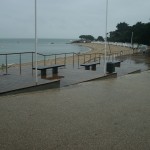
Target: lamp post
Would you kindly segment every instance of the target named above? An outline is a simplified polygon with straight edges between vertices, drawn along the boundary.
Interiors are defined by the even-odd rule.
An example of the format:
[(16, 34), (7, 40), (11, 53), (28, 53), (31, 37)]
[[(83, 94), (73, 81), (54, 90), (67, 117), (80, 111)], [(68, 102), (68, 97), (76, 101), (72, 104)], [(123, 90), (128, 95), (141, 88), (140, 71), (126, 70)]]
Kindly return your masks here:
[(104, 61), (104, 76), (106, 73), (106, 57), (107, 43), (107, 24), (108, 20), (107, 22), (108, 18), (108, 0), (106, 0), (106, 21), (105, 34), (105, 48)]
[(36, 82), (35, 80), (36, 84), (36, 86), (38, 82), (37, 71), (37, 5), (36, 0), (35, 1), (35, 70)]

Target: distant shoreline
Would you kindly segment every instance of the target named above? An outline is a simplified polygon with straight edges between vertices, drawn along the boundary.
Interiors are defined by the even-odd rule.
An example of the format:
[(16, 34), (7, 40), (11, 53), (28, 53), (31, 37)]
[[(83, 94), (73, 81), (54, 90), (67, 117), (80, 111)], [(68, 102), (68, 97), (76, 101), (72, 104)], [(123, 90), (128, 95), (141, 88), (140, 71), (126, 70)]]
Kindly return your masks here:
[[(96, 53), (97, 54), (104, 55), (105, 51), (104, 46), (104, 44), (96, 43), (76, 43), (77, 45), (87, 47), (89, 50), (85, 52), (78, 53), (74, 53), (74, 58), (73, 57), (73, 55), (69, 55), (66, 58), (66, 64), (72, 64), (74, 59), (74, 63), (77, 63), (78, 61), (78, 55), (82, 56), (81, 58), (80, 56), (80, 62), (83, 62), (84, 64), (84, 58), (83, 56), (86, 55), (88, 56), (89, 55), (94, 58)], [(107, 47), (107, 51), (106, 51), (108, 55), (111, 54), (111, 55), (115, 54), (124, 55), (128, 53), (133, 53), (133, 50), (131, 48), (119, 46), (114, 45), (110, 45), (108, 46)], [(57, 57), (57, 59), (56, 63), (60, 64), (64, 64), (64, 56), (60, 57), (61, 56)], [(55, 59), (53, 58), (51, 59), (45, 60), (45, 64), (47, 65), (51, 64), (55, 64)], [(26, 63), (22, 63), (22, 66), (27, 66), (32, 65), (32, 62), (28, 62)], [(38, 60), (38, 64), (39, 66), (44, 64), (44, 60), (40, 60), (39, 62)], [(13, 64), (13, 67), (19, 67), (19, 64)], [(75, 44), (74, 42), (73, 44)]]

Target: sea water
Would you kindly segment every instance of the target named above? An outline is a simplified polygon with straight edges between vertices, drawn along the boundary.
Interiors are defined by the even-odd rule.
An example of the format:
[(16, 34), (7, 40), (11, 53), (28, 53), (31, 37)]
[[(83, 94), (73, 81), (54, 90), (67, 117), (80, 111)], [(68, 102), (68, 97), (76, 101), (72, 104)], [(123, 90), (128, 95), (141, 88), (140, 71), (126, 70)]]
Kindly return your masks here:
[[(89, 50), (90, 49), (74, 44), (70, 44), (73, 39), (38, 39), (37, 44), (37, 52), (43, 54), (47, 55), (65, 53), (73, 53), (71, 52), (77, 53), (81, 53)], [(19, 52), (35, 52), (35, 40), (33, 39), (21, 39), (17, 38), (19, 39), (0, 39), (0, 54), (21, 53)], [(20, 61), (20, 57), (18, 57), (18, 54), (14, 54), (12, 55), (7, 55), (8, 64), (9, 63), (17, 63)], [(32, 55), (30, 54), (25, 54), (21, 56), (21, 59), (22, 63), (29, 62), (31, 62), (32, 58)], [(0, 55), (0, 64), (5, 64), (6, 62), (6, 55)], [(38, 60), (42, 59), (43, 58), (38, 56)]]

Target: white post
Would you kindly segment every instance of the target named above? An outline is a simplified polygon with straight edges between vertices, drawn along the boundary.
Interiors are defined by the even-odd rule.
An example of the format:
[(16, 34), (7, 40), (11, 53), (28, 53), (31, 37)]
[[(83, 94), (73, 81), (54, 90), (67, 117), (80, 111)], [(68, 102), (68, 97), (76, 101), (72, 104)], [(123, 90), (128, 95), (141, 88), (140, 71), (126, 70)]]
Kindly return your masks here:
[(35, 1), (35, 70), (36, 82), (36, 86), (38, 82), (37, 71), (37, 14), (36, 10), (37, 12), (37, 7), (36, 0)]
[(107, 26), (108, 12), (108, 0), (106, 0), (106, 22), (105, 35), (105, 48), (104, 61), (104, 76), (106, 73), (106, 57), (107, 43)]

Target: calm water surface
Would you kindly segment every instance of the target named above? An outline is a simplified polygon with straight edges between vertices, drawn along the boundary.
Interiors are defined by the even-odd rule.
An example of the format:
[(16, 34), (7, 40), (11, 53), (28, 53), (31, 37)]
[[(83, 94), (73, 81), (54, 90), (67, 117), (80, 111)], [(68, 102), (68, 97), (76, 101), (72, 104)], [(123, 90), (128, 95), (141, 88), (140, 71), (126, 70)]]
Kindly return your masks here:
[[(80, 52), (84, 52), (90, 49), (80, 46), (79, 46), (75, 44), (68, 44), (73, 40), (71, 39), (38, 39), (37, 50), (38, 53), (46, 54), (50, 55), (49, 54), (70, 53), (73, 52), (77, 53)], [(0, 54), (10, 53), (21, 52), (33, 52), (36, 50), (34, 50), (35, 48), (34, 39), (0, 39)], [(18, 55), (13, 55), (9, 56), (8, 57), (8, 63), (16, 63), (20, 60), (19, 59)], [(31, 53), (30, 55), (22, 56), (22, 61), (25, 62), (30, 62), (32, 58), (31, 57)], [(5, 56), (0, 56), (0, 64), (5, 64)], [(41, 59), (40, 57), (39, 59)]]

